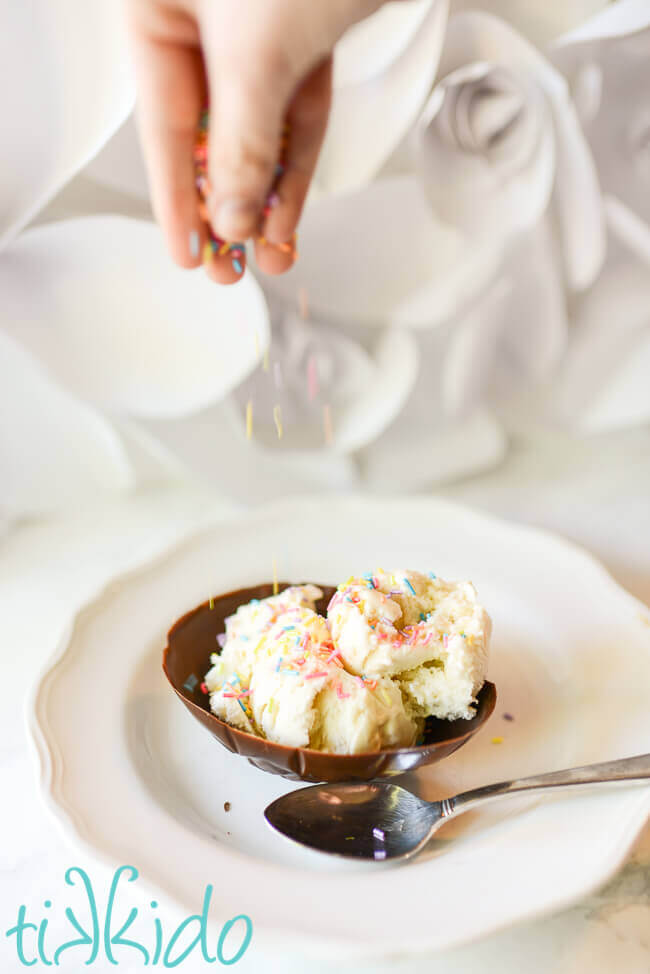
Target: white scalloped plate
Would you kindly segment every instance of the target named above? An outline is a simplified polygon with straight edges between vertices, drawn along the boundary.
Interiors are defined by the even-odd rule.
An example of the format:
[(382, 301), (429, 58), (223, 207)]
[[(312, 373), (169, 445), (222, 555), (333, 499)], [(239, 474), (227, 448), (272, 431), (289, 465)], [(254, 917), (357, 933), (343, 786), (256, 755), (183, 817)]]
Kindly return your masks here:
[(346, 958), (442, 949), (483, 935), (519, 920), (562, 907), (606, 881), (622, 861), (650, 811), (650, 789), (639, 786), (598, 793), (502, 803), (452, 822), (432, 849), (403, 867), (346, 864), (299, 849), (266, 828), (261, 814), (268, 801), (296, 786), (258, 770), (220, 747), (182, 707), (166, 683), (160, 665), (166, 629), (175, 618), (210, 594), (269, 579), (273, 556), (283, 578), (332, 582), (375, 565), (432, 569), (442, 576), (472, 578), (495, 623), (490, 676), (500, 692), (497, 708), (486, 729), (447, 761), (408, 777), (408, 783), (429, 797), (504, 778), (650, 751), (650, 618), (647, 609), (616, 585), (597, 561), (561, 539), (432, 499), (383, 500), (327, 497), (286, 501), (212, 527), (155, 563), (113, 584), (80, 614), (28, 700), (28, 723), (39, 755), (42, 792), (70, 840), (112, 864), (135, 863), (148, 883), (191, 913), (198, 909), (206, 883), (215, 883), (214, 920), (245, 911), (253, 920), (258, 944), (268, 938)]

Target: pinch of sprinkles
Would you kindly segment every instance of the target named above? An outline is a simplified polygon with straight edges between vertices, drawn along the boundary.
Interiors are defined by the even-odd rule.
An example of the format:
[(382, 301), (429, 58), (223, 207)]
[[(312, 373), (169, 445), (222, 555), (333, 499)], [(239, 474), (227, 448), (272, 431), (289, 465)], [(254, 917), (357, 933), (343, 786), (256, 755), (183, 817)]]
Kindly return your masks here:
[(273, 418), (276, 428), (278, 439), (282, 439), (283, 431), (281, 409), (280, 405), (276, 404), (273, 408)]
[(252, 400), (248, 400), (246, 408), (246, 436), (249, 441), (252, 437), (253, 425), (253, 405)]

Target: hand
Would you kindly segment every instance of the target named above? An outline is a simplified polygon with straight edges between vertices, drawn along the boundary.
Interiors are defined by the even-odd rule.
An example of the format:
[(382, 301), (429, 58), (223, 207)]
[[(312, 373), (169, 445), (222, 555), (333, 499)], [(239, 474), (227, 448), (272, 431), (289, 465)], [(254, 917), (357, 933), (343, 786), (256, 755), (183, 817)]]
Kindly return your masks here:
[[(209, 100), (210, 110), (207, 214), (214, 234), (227, 240), (243, 241), (252, 236), (256, 242), (256, 259), (261, 269), (272, 274), (288, 270), (296, 259), (292, 241), (325, 133), (331, 97), (332, 49), (346, 29), (381, 6), (382, 0), (128, 0), (138, 79), (138, 115), (154, 210), (166, 236), (172, 256), (183, 267), (199, 266), (209, 232), (200, 214), (192, 154), (200, 115)], [(230, 257), (214, 255), (207, 263), (208, 274), (216, 281), (232, 283), (241, 277)], [(288, 123), (289, 136), (284, 171), (273, 184), (283, 127)], [(270, 208), (266, 202), (272, 184), (277, 191)]]

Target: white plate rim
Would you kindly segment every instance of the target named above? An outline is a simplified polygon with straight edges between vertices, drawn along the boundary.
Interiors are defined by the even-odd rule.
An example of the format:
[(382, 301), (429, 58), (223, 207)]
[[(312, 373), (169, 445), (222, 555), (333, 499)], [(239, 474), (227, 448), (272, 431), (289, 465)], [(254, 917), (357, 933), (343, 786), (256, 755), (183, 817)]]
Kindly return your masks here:
[[(70, 647), (77, 627), (101, 608), (103, 603), (123, 588), (162, 568), (205, 534), (227, 523), (240, 522), (282, 511), (293, 504), (323, 502), (396, 504), (409, 502), (430, 504), (474, 519), (494, 528), (562, 546), (575, 558), (581, 559), (626, 601), (640, 618), (650, 619), (650, 608), (620, 585), (599, 559), (583, 547), (552, 531), (510, 520), (447, 499), (423, 494), (370, 497), (359, 491), (336, 494), (306, 494), (280, 500), (249, 510), (235, 512), (227, 518), (216, 516), (133, 568), (114, 577), (104, 584), (75, 612), (48, 660), (43, 664), (24, 700), (24, 718), (41, 798), (67, 844), (111, 869), (115, 868), (115, 855), (89, 836), (58, 784), (62, 763), (56, 743), (48, 732), (45, 709), (49, 680), (54, 678)], [(316, 942), (295, 937), (296, 948), (334, 959), (381, 959), (424, 956), (467, 944), (513, 926), (563, 910), (593, 893), (611, 880), (622, 865), (650, 816), (650, 790), (643, 789), (627, 835), (608, 849), (609, 855), (601, 858), (599, 870), (541, 907), (522, 908), (516, 916), (479, 927), (470, 934), (449, 937), (443, 942), (438, 938), (429, 944), (420, 940), (416, 944), (402, 943), (399, 949), (366, 941), (338, 943), (324, 937)], [(283, 945), (290, 928), (267, 927), (256, 921), (256, 937), (265, 936), (265, 943)], [(171, 888), (164, 888), (141, 872), (138, 882), (142, 889), (163, 894), (179, 903)]]

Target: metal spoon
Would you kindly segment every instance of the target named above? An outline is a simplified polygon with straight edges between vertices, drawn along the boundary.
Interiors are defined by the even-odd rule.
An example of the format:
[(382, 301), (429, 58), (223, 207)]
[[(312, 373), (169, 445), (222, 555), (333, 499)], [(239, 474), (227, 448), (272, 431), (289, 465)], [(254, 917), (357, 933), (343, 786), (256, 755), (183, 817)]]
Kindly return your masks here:
[(484, 786), (440, 801), (428, 802), (398, 785), (383, 781), (315, 785), (296, 790), (272, 802), (265, 810), (265, 818), (272, 827), (292, 840), (322, 852), (350, 858), (374, 860), (402, 860), (413, 856), (420, 850), (443, 823), (465, 811), (504, 796), (525, 792), (616, 782), (650, 780), (650, 754)]

